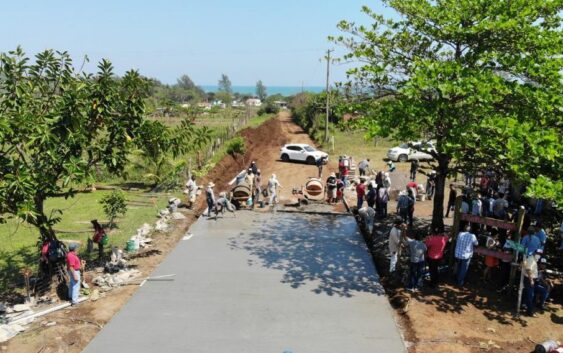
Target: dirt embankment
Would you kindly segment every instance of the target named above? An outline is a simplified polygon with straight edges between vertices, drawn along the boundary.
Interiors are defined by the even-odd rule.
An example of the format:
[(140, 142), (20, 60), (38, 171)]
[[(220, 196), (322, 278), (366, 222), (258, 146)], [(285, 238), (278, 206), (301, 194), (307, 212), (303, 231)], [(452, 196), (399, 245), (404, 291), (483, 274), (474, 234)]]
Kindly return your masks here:
[[(305, 131), (291, 120), (291, 115), (287, 112), (281, 112), (275, 119), (271, 119), (257, 128), (246, 128), (239, 134), (246, 139), (246, 153), (242, 156), (233, 157), (229, 155), (225, 156), (217, 166), (200, 182), (203, 187), (211, 180), (216, 184), (215, 192), (226, 191), (230, 189), (228, 182), (241, 171), (249, 166), (251, 162), (255, 161), (262, 174), (262, 183), (266, 184), (269, 177), (275, 173), (283, 188), (280, 194), (280, 200), (293, 200), (291, 193), (293, 187), (299, 187), (305, 184), (310, 177), (317, 177), (318, 171), (316, 166), (299, 163), (285, 163), (280, 161), (280, 148), (287, 143), (305, 143), (314, 146), (314, 142)], [(323, 173), (327, 177), (329, 172), (337, 170), (337, 161), (331, 160)]]

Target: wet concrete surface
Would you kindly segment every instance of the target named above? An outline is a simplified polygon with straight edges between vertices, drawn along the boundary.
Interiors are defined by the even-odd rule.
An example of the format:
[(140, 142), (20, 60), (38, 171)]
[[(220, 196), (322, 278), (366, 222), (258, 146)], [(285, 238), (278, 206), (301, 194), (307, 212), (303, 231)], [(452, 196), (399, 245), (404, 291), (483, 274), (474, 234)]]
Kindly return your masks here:
[(243, 352), (247, 353), (286, 352), (355, 352), (406, 352), (369, 254), (353, 218), (344, 216), (308, 215), (292, 213), (257, 213), (250, 211), (240, 211), (235, 217), (231, 213), (216, 221), (200, 218), (191, 228), (192, 237), (181, 242), (151, 276), (175, 274), (174, 281), (147, 282), (89, 345), (84, 352)]

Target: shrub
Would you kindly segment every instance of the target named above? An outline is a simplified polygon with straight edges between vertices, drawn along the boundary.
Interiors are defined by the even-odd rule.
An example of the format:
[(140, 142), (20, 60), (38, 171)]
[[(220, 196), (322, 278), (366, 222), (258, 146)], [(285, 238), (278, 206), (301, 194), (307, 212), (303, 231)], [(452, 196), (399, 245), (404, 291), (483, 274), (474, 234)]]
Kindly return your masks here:
[(278, 113), (280, 109), (279, 108), (276, 104), (269, 102), (265, 103), (267, 104), (262, 105), (258, 112), (258, 115), (271, 114), (276, 114)]
[(109, 220), (109, 227), (113, 229), (114, 223), (114, 219), (119, 215), (123, 216), (127, 212), (127, 208), (126, 201), (124, 193), (120, 190), (114, 190), (111, 194), (105, 195), (100, 201), (103, 207), (103, 211)]
[(241, 137), (236, 137), (229, 142), (227, 146), (226, 152), (231, 155), (231, 156), (236, 157), (237, 154), (243, 155), (245, 153), (246, 149), (245, 142), (243, 138)]

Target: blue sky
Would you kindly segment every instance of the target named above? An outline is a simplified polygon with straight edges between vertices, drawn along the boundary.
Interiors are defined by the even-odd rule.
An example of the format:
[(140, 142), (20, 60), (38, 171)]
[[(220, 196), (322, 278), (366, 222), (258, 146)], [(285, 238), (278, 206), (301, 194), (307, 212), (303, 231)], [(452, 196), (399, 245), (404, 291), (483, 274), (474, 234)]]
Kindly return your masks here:
[[(362, 5), (367, 5), (379, 12), (389, 14), (390, 10), (382, 7), (380, 1), (336, 0), (289, 0), (281, 1), (251, 0), (231, 1), (225, 0), (187, 1), (173, 0), (99, 0), (93, 1), (20, 0), (3, 2), (0, 26), (0, 51), (8, 51), (20, 44), (29, 55), (47, 48), (69, 51), (77, 63), (85, 53), (91, 58), (87, 69), (92, 71), (100, 58), (110, 58), (119, 74), (130, 68), (139, 69), (143, 75), (157, 78), (166, 83), (172, 83), (185, 72), (199, 85), (216, 84), (221, 73), (227, 73), (234, 85), (254, 85), (260, 78), (267, 86), (324, 85), (325, 64), (319, 61), (326, 49), (335, 47), (325, 39), (331, 34), (338, 34), (336, 25), (342, 18), (366, 24), (367, 18), (360, 11)], [(344, 67), (336, 66), (333, 70), (335, 80), (345, 79)]]

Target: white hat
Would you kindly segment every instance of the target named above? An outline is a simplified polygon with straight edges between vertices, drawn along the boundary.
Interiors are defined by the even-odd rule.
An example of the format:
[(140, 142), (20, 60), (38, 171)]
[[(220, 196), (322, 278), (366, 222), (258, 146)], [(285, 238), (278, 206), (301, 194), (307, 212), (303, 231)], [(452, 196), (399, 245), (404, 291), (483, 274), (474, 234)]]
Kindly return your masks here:
[(208, 188), (209, 187), (213, 188), (215, 185), (213, 182), (209, 182), (208, 184)]

